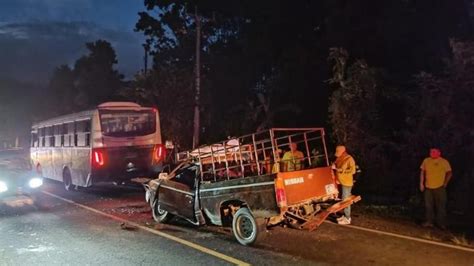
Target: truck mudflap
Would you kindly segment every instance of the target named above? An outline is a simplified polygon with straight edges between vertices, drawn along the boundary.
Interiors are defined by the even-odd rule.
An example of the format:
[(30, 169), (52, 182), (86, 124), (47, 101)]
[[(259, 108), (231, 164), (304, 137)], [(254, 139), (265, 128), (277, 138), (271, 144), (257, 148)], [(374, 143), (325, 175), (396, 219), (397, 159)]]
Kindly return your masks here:
[(284, 215), (287, 219), (287, 221), (293, 221), (292, 223), (290, 222), (289, 225), (294, 228), (307, 230), (312, 231), (318, 228), (327, 218), (330, 214), (335, 213), (361, 200), (361, 197), (357, 195), (352, 195), (346, 199), (338, 202), (324, 209), (319, 210), (312, 213), (303, 217), (287, 211)]

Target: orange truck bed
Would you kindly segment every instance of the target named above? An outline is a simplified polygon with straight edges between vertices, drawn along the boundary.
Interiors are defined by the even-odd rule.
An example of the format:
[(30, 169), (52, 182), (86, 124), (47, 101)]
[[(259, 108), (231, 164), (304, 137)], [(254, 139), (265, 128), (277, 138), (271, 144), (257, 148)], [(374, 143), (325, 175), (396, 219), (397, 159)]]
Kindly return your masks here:
[(283, 186), (286, 196), (286, 202), (288, 206), (298, 205), (309, 201), (314, 200), (331, 197), (336, 198), (338, 194), (337, 187), (331, 171), (332, 171), (330, 167), (320, 167), (311, 169), (288, 172), (282, 172), (277, 174), (277, 183)]

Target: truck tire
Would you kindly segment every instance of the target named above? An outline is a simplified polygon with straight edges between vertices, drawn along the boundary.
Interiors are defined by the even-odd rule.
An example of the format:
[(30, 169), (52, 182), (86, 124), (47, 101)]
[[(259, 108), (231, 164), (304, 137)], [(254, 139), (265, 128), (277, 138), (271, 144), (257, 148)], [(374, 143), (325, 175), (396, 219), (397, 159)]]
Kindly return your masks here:
[(262, 219), (256, 219), (252, 214), (248, 208), (240, 208), (233, 217), (232, 224), (232, 231), (234, 236), (239, 243), (246, 246), (253, 245), (264, 236), (266, 227), (266, 222)]
[(160, 206), (157, 199), (153, 202), (152, 211), (153, 218), (156, 222), (161, 223), (166, 223), (170, 221), (172, 217), (172, 214), (171, 214), (167, 211), (160, 208)]

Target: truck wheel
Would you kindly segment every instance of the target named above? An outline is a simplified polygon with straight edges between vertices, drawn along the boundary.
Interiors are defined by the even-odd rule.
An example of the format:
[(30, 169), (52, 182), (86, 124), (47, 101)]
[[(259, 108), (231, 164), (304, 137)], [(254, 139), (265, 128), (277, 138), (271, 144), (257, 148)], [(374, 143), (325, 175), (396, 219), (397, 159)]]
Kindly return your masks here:
[(161, 223), (166, 223), (170, 221), (172, 217), (172, 214), (171, 214), (167, 211), (160, 208), (160, 203), (159, 205), (158, 200), (155, 200), (152, 207), (152, 212), (153, 218), (156, 222)]
[(233, 217), (232, 226), (232, 231), (234, 236), (239, 243), (246, 246), (252, 245), (258, 241), (265, 233), (265, 229), (266, 225), (265, 221), (260, 219), (257, 221), (252, 214), (248, 208), (240, 208)]

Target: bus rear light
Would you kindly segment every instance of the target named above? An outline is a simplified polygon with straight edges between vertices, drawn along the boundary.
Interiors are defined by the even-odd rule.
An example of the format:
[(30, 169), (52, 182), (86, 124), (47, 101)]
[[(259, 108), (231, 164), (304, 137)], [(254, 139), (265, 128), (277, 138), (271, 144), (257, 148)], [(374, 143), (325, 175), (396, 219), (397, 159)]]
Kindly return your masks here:
[(103, 150), (95, 149), (93, 151), (93, 156), (92, 160), (94, 165), (98, 167), (104, 166), (105, 164), (105, 154)]
[(153, 153), (153, 159), (155, 163), (156, 163), (160, 162), (164, 160), (166, 156), (166, 147), (162, 144), (158, 144), (156, 145), (155, 145)]

